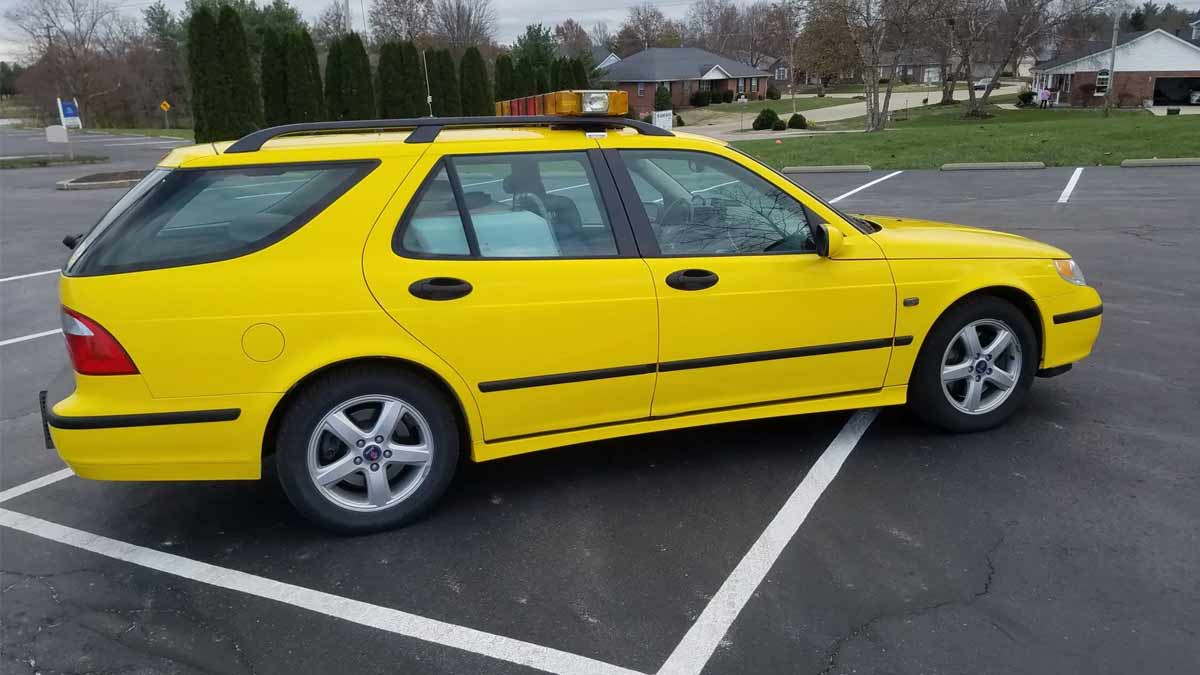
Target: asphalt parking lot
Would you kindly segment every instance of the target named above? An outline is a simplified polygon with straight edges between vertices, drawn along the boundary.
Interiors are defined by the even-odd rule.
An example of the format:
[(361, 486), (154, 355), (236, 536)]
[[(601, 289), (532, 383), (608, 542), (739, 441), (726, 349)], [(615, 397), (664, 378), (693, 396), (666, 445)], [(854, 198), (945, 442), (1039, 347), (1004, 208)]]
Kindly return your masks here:
[[(403, 530), (361, 538), (333, 537), (300, 521), (273, 480), (195, 484), (97, 483), (66, 476), (56, 455), (43, 447), (35, 394), (66, 360), (61, 335), (35, 336), (59, 327), (52, 270), (66, 259), (61, 237), (86, 230), (121, 191), (55, 192), (52, 181), (89, 171), (60, 167), (0, 172), (0, 667), (4, 673), (149, 672), (284, 673), (311, 672), (818, 673), (1194, 672), (1200, 659), (1200, 419), (1193, 410), (1200, 399), (1200, 276), (1197, 272), (1200, 169), (1085, 168), (1063, 199), (1074, 170), (942, 172), (919, 171), (804, 175), (798, 181), (848, 211), (924, 217), (989, 227), (1042, 239), (1070, 250), (1105, 300), (1104, 326), (1094, 355), (1064, 377), (1037, 381), (1023, 410), (1004, 428), (976, 435), (947, 435), (924, 426), (900, 409), (787, 418), (617, 439), (467, 467), (433, 516)], [(123, 145), (114, 166), (147, 166), (164, 150)]]

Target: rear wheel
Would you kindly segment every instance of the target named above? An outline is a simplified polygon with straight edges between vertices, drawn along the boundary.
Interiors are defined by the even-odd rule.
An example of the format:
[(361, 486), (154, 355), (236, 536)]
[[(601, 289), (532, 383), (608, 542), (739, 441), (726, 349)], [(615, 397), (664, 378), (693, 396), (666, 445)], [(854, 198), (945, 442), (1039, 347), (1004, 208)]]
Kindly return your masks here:
[(346, 533), (366, 533), (400, 526), (422, 516), (447, 489), (459, 457), (459, 436), (453, 412), (445, 396), (421, 378), (401, 372), (357, 369), (333, 374), (308, 387), (293, 402), (283, 418), (277, 440), (276, 460), (280, 481), (291, 502), (305, 516), (327, 528)]
[(1038, 361), (1039, 350), (1035, 332), (1024, 314), (1009, 302), (996, 297), (982, 296), (969, 299), (950, 309), (934, 326), (922, 347), (910, 383), (910, 408), (925, 421), (952, 431), (964, 432), (984, 430), (1002, 424), (1020, 406), (1032, 382)]

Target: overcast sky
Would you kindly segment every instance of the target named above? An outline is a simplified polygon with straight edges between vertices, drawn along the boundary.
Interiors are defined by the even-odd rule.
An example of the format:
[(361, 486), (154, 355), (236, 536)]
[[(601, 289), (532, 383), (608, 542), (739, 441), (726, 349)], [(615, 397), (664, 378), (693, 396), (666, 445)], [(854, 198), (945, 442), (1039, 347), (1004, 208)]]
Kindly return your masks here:
[[(493, 0), (498, 20), (497, 40), (502, 43), (511, 43), (527, 24), (540, 22), (550, 26), (571, 17), (588, 28), (598, 21), (605, 21), (614, 32), (626, 14), (628, 7), (639, 4), (640, 0), (596, 0), (582, 2), (575, 0)], [(23, 38), (13, 26), (0, 17), (0, 60), (20, 60), (24, 55)], [(292, 0), (308, 20), (314, 19), (330, 0)], [(669, 17), (681, 17), (692, 0), (665, 0), (656, 3)], [(361, 30), (364, 23), (362, 9), (370, 7), (370, 0), (350, 0), (356, 28)], [(153, 0), (114, 0), (124, 11), (136, 15)], [(1174, 5), (1195, 10), (1200, 8), (1200, 0), (1174, 0)], [(19, 4), (19, 0), (0, 0), (0, 15)], [(179, 11), (185, 4), (185, 0), (165, 0), (169, 7)]]

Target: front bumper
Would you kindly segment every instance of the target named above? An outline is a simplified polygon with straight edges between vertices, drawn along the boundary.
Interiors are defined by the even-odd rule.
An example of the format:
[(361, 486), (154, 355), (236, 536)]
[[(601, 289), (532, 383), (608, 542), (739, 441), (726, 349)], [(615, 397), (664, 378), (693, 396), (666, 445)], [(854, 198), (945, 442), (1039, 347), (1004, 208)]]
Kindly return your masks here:
[(81, 477), (102, 480), (186, 480), (253, 479), (260, 478), (264, 430), (280, 395), (266, 394), (168, 399), (153, 399), (139, 376), (78, 377), (68, 366), (38, 397), (47, 447), (56, 449), (61, 458)]
[(1060, 367), (1080, 361), (1090, 354), (1097, 339), (1101, 328), (1103, 307), (1098, 293), (1090, 287), (1082, 287), (1076, 291), (1054, 298), (1042, 301), (1044, 350), (1040, 369), (1051, 372)]

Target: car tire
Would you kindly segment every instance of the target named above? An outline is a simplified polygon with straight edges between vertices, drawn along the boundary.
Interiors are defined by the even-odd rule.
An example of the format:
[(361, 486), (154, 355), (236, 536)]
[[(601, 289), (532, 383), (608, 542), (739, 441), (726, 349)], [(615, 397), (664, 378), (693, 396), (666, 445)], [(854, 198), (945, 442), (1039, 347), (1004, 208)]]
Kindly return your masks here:
[[(460, 434), (452, 404), (445, 394), (422, 377), (411, 373), (372, 366), (341, 370), (320, 378), (298, 394), (284, 413), (276, 438), (276, 463), (279, 480), (290, 501), (301, 514), (322, 527), (344, 534), (362, 534), (395, 528), (411, 522), (428, 512), (447, 489), (459, 462)], [(392, 417), (396, 418), (392, 433), (383, 442), (378, 440)], [(421, 462), (422, 447), (427, 448), (427, 461)], [(383, 417), (385, 405), (391, 417)], [(318, 481), (335, 481), (322, 486)]]
[[(1010, 302), (993, 296), (978, 296), (968, 298), (951, 307), (935, 324), (921, 347), (909, 385), (909, 407), (919, 417), (928, 423), (953, 432), (974, 432), (992, 428), (1006, 421), (1022, 404), (1034, 377), (1040, 358), (1040, 351), (1036, 333), (1026, 316)], [(970, 331), (974, 331), (980, 351), (975, 354), (967, 354)], [(1007, 331), (1011, 338), (1008, 346), (1001, 349), (995, 340), (1002, 330)], [(1011, 385), (1006, 388), (1001, 385), (1010, 381)], [(979, 394), (972, 396), (973, 387)]]

